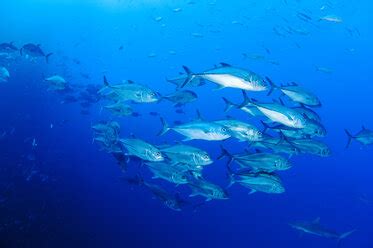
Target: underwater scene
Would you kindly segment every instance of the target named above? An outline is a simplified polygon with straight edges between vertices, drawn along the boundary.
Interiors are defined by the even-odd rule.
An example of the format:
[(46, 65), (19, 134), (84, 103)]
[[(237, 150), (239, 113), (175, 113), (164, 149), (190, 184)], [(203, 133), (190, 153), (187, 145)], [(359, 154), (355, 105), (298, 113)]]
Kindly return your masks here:
[(373, 247), (373, 85), (371, 77), (373, 50), (373, 3), (366, 0), (349, 1), (344, 0), (92, 0), (3, 0), (0, 11), (0, 248), (81, 247), (229, 247), (288, 248)]

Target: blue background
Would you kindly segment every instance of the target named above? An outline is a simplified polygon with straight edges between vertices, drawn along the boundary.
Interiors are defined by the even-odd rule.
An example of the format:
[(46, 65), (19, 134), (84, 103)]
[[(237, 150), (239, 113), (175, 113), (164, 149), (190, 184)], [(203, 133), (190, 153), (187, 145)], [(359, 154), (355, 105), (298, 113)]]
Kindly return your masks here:
[[(355, 143), (348, 150), (344, 148), (347, 141), (343, 129), (347, 128), (354, 133), (360, 130), (362, 125), (373, 128), (372, 105), (373, 86), (371, 81), (373, 36), (371, 29), (373, 4), (368, 1), (308, 1), (304, 0), (270, 1), (196, 1), (191, 5), (189, 1), (153, 0), (126, 1), (110, 0), (54, 0), (18, 0), (0, 3), (0, 42), (14, 41), (18, 47), (30, 42), (41, 44), (44, 51), (54, 53), (49, 64), (42, 59), (32, 62), (19, 57), (9, 62), (1, 60), (1, 65), (8, 67), (12, 78), (0, 86), (0, 129), (9, 133), (0, 140), (1, 168), (1, 182), (11, 182), (11, 192), (7, 202), (1, 206), (0, 245), (4, 247), (246, 247), (336, 247), (336, 241), (307, 235), (300, 236), (287, 223), (298, 220), (310, 220), (320, 217), (323, 225), (342, 232), (357, 228), (356, 232), (342, 242), (342, 247), (373, 247), (372, 230), (373, 217), (372, 162), (372, 147), (362, 147)], [(111, 156), (92, 143), (91, 123), (114, 118), (101, 110), (102, 102), (93, 107), (89, 116), (81, 115), (79, 104), (61, 105), (61, 95), (47, 91), (43, 76), (58, 73), (74, 84), (101, 83), (104, 74), (115, 84), (127, 78), (145, 84), (162, 93), (171, 93), (175, 88), (164, 79), (177, 75), (183, 65), (187, 65), (194, 71), (202, 71), (220, 62), (230, 63), (270, 77), (277, 83), (298, 82), (318, 95), (324, 105), (319, 111), (328, 132), (325, 142), (332, 148), (333, 156), (326, 158), (302, 155), (293, 159), (294, 168), (281, 174), (287, 192), (280, 195), (255, 194), (247, 195), (248, 190), (236, 185), (230, 188), (230, 200), (209, 202), (195, 212), (187, 210), (177, 213), (166, 208), (145, 189), (131, 186), (121, 180), (122, 173)], [(133, 106), (143, 116), (113, 119), (120, 121), (122, 138), (132, 133), (154, 144), (182, 139), (178, 134), (170, 133), (161, 137), (155, 136), (161, 127), (158, 119), (148, 115), (148, 111), (157, 111), (169, 121), (194, 119), (197, 107), (206, 119), (214, 120), (225, 117), (222, 95), (237, 103), (242, 100), (239, 90), (229, 89), (215, 91), (212, 82), (196, 90), (199, 100), (185, 108), (186, 115), (176, 114), (170, 103), (164, 103)], [(206, 169), (206, 177), (223, 186), (227, 184), (224, 161), (218, 161)], [(207, 150), (215, 160), (219, 153), (219, 142), (192, 141), (188, 143)], [(308, 35), (290, 34), (280, 37), (272, 31), (275, 26), (301, 28), (309, 31)], [(24, 172), (34, 164), (40, 174), (49, 175), (46, 182), (37, 179), (25, 180)], [(343, 18), (343, 23), (318, 22), (318, 18), (327, 14), (335, 14)], [(274, 66), (267, 61), (244, 58), (243, 53), (263, 55), (280, 63)], [(31, 150), (31, 138), (36, 138), (38, 145), (34, 162), (26, 158)], [(233, 152), (243, 151), (244, 144), (228, 141), (223, 144)], [(314, 17), (313, 24), (305, 23), (296, 17), (297, 10)], [(242, 120), (251, 121), (244, 113), (233, 111), (229, 114)], [(360, 35), (349, 35), (345, 28), (358, 28)], [(332, 73), (318, 72), (315, 66), (332, 68)], [(319, 9), (328, 3), (332, 6), (323, 11)], [(81, 73), (90, 74), (90, 79), (82, 78)], [(204, 37), (194, 37), (192, 33), (201, 33)], [(263, 94), (253, 94), (254, 98), (262, 98)], [(161, 22), (154, 21), (157, 16), (162, 16)], [(181, 188), (185, 195), (189, 194), (188, 189)], [(174, 8), (183, 8), (175, 13)], [(270, 49), (269, 55), (263, 47)]]

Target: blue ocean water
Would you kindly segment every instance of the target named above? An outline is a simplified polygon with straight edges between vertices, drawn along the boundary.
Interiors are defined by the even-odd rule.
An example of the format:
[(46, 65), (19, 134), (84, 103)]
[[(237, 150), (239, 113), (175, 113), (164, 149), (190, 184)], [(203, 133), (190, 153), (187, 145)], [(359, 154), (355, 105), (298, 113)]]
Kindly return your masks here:
[[(306, 247), (337, 247), (337, 240), (300, 233), (288, 224), (295, 221), (311, 221), (319, 217), (322, 225), (339, 233), (357, 229), (340, 243), (341, 247), (373, 247), (372, 230), (373, 215), (372, 164), (372, 147), (360, 145), (356, 140), (346, 149), (347, 138), (344, 129), (356, 134), (363, 126), (373, 128), (371, 96), (373, 92), (370, 75), (373, 37), (371, 29), (373, 4), (368, 1), (329, 1), (283, 0), (279, 1), (161, 0), (54, 0), (17, 0), (0, 3), (0, 43), (13, 42), (17, 49), (28, 43), (39, 44), (45, 53), (52, 53), (47, 64), (44, 58), (21, 55), (17, 52), (0, 56), (0, 66), (9, 69), (10, 78), (0, 85), (0, 154), (0, 247)], [(224, 119), (228, 115), (261, 127), (257, 119), (237, 110), (225, 113), (223, 96), (237, 103), (242, 102), (241, 90), (229, 88), (217, 90), (212, 82), (190, 89), (198, 94), (198, 100), (183, 107), (184, 113), (177, 113), (170, 102), (131, 105), (140, 116), (116, 117), (103, 109), (105, 102), (101, 100), (84, 107), (80, 102), (62, 104), (66, 95), (49, 89), (43, 78), (57, 74), (63, 76), (67, 82), (77, 88), (92, 85), (103, 86), (103, 75), (113, 84), (129, 79), (148, 86), (163, 95), (174, 92), (176, 87), (165, 80), (178, 75), (184, 64), (196, 73), (211, 68), (222, 62), (247, 69), (272, 79), (277, 85), (296, 82), (315, 93), (322, 100), (322, 108), (316, 108), (328, 133), (322, 140), (332, 149), (332, 156), (322, 157), (304, 154), (291, 157), (293, 168), (279, 173), (286, 191), (282, 194), (249, 193), (248, 189), (236, 184), (229, 188), (229, 200), (214, 200), (205, 203), (203, 197), (189, 197), (191, 190), (183, 184), (177, 187), (158, 179), (153, 181), (149, 172), (133, 158), (126, 173), (119, 168), (115, 159), (93, 142), (92, 125), (101, 121), (117, 121), (121, 127), (120, 137), (135, 136), (155, 145), (181, 141), (184, 137), (172, 131), (162, 136), (156, 136), (162, 126), (159, 117), (148, 114), (156, 111), (171, 124), (175, 121), (187, 122), (196, 118), (196, 109), (208, 120)], [(226, 160), (217, 160), (222, 145), (233, 153), (243, 152), (248, 144), (230, 139), (222, 142), (195, 140), (185, 143), (206, 150), (215, 161), (204, 170), (204, 178), (223, 187), (228, 185)], [(173, 211), (165, 206), (145, 187), (129, 184), (123, 177), (136, 175), (140, 170), (146, 180), (160, 185), (194, 203), (181, 211)], [(267, 98), (266, 93), (248, 92), (250, 96), (266, 102), (278, 98), (279, 93)], [(327, 16), (339, 17), (338, 21), (320, 19)], [(194, 210), (194, 204), (204, 203)]]

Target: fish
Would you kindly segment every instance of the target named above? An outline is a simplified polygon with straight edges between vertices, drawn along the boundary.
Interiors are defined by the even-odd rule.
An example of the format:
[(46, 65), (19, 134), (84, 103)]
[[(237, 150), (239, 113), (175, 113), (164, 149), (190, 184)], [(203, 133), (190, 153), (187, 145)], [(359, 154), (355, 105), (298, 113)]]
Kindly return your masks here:
[(345, 132), (348, 138), (348, 141), (346, 147), (347, 148), (349, 147), (353, 139), (357, 141), (363, 145), (369, 145), (373, 144), (373, 131), (368, 129), (364, 126), (362, 126), (362, 129), (357, 134), (353, 135), (346, 129), (345, 128)]
[[(224, 157), (228, 157), (228, 161), (227, 166), (229, 166), (233, 161), (237, 163), (240, 167), (245, 169), (250, 168), (252, 172), (255, 171), (263, 171), (267, 172), (282, 171), (290, 169), (292, 166), (290, 160), (280, 155), (271, 153), (259, 152), (253, 153), (233, 154), (229, 153), (225, 148), (221, 146), (221, 150), (222, 152), (218, 159), (222, 159)], [(239, 173), (234, 173), (237, 174)]]
[(20, 52), (21, 56), (26, 55), (34, 58), (41, 57), (45, 57), (47, 64), (49, 61), (49, 57), (54, 54), (52, 53), (45, 54), (43, 50), (41, 49), (41, 45), (39, 44), (28, 43), (21, 47)]
[(179, 107), (192, 102), (196, 101), (198, 97), (196, 93), (192, 91), (188, 90), (181, 90), (161, 97), (161, 99), (165, 99), (170, 101), (174, 103), (174, 106)]
[(229, 187), (235, 183), (237, 183), (252, 190), (248, 193), (251, 194), (258, 192), (262, 192), (270, 194), (281, 194), (285, 192), (285, 189), (279, 176), (273, 173), (263, 172), (250, 172), (243, 175), (235, 175), (230, 171), (230, 182)]
[[(187, 80), (188, 76), (187, 74), (179, 74), (181, 75), (171, 78), (166, 78), (166, 81), (171, 83), (177, 86), (177, 89), (181, 88), (181, 87), (186, 80)], [(195, 79), (191, 79), (187, 86), (190, 87), (198, 87), (206, 84), (205, 80), (201, 78), (193, 78)]]
[(271, 87), (271, 88), (268, 94), (269, 95), (276, 89), (280, 90), (281, 92), (287, 96), (293, 101), (309, 107), (321, 107), (321, 103), (318, 97), (314, 94), (300, 87), (295, 83), (291, 83), (290, 85), (286, 86), (276, 86), (267, 76), (267, 81), (268, 81)]
[(262, 112), (258, 110), (255, 106), (243, 106), (239, 104), (236, 104), (232, 102), (224, 97), (222, 98), (225, 104), (225, 107), (224, 112), (228, 112), (229, 111), (233, 108), (239, 109), (248, 114), (255, 117), (264, 116)]
[(107, 135), (109, 133), (116, 135), (119, 135), (120, 131), (120, 126), (118, 122), (114, 121), (109, 121), (111, 122), (100, 122), (92, 125), (91, 127), (96, 134), (98, 134), (103, 135), (103, 134)]
[(228, 130), (229, 128), (232, 137), (236, 138), (240, 141), (261, 141), (263, 138), (262, 132), (256, 127), (253, 125), (240, 121), (233, 119), (224, 119), (226, 120), (221, 120), (215, 121), (213, 122), (223, 126), (225, 126)]
[(301, 153), (303, 153), (315, 155), (322, 157), (327, 157), (331, 155), (332, 153), (329, 147), (324, 143), (320, 141), (309, 139), (298, 139), (294, 140), (290, 140), (289, 142), (295, 146), (300, 152)]
[(191, 165), (196, 167), (197, 168), (202, 168), (202, 166), (204, 166), (209, 165), (213, 163), (213, 161), (207, 152), (195, 147), (182, 144), (176, 144), (178, 145), (169, 146), (162, 148), (160, 148), (161, 151), (171, 162), (176, 163), (181, 163)]
[(134, 112), (131, 106), (126, 104), (120, 103), (122, 102), (118, 102), (113, 104), (104, 106), (104, 108), (108, 110), (114, 114), (114, 115), (119, 116), (134, 116)]
[(144, 164), (146, 165), (148, 169), (152, 172), (154, 176), (153, 175), (152, 179), (157, 179), (159, 178), (165, 180), (169, 182), (177, 185), (186, 184), (188, 183), (188, 178), (187, 174), (188, 172), (183, 170), (179, 170), (179, 167), (166, 163), (162, 162), (145, 162)]
[(289, 223), (290, 226), (295, 229), (302, 232), (322, 237), (326, 238), (335, 239), (336, 239), (338, 243), (338, 247), (340, 246), (340, 242), (344, 239), (346, 238), (356, 231), (357, 230), (353, 230), (343, 233), (340, 234), (334, 231), (328, 229), (320, 225), (320, 218), (316, 218), (316, 219), (310, 222), (297, 222)]
[(97, 93), (104, 97), (117, 102), (119, 101), (123, 102), (126, 101), (132, 101), (138, 103), (149, 103), (158, 102), (160, 98), (159, 94), (148, 87), (140, 84), (135, 83), (132, 81), (127, 81), (127, 83), (120, 84), (116, 85), (110, 85), (107, 80), (104, 75), (104, 87), (99, 90)]
[(325, 128), (322, 124), (310, 119), (307, 119), (307, 122), (304, 128), (300, 129), (296, 129), (288, 127), (282, 124), (271, 127), (266, 123), (262, 121), (262, 126), (263, 124), (264, 128), (263, 132), (265, 132), (269, 129), (283, 134), (287, 137), (288, 137), (296, 139), (308, 138), (319, 137), (325, 137), (327, 133), (326, 129)]
[(137, 176), (133, 178), (125, 178), (126, 181), (131, 184), (138, 185), (142, 185), (146, 187), (157, 199), (161, 201), (163, 205), (172, 210), (177, 211), (181, 211), (187, 202), (184, 200), (180, 198), (179, 194), (172, 194), (167, 191), (158, 185), (144, 181), (140, 176)]
[(8, 70), (4, 67), (0, 67), (0, 83), (4, 83), (8, 81), (10, 77), (10, 74)]
[(308, 119), (314, 121), (318, 123), (321, 123), (321, 119), (319, 115), (313, 110), (304, 106), (299, 106), (301, 107), (294, 107), (293, 109), (298, 112), (304, 116)]
[(316, 70), (317, 71), (322, 72), (327, 74), (331, 74), (333, 71), (332, 69), (327, 67), (315, 66)]
[(282, 153), (290, 155), (290, 156), (295, 155), (300, 153), (299, 148), (298, 148), (284, 136), (277, 138), (276, 138), (268, 136), (262, 141), (258, 142), (253, 142), (249, 143), (250, 146), (256, 148), (263, 148), (271, 150), (276, 153)]
[(236, 88), (244, 90), (253, 91), (264, 91), (268, 89), (268, 85), (262, 77), (255, 73), (251, 71), (231, 66), (225, 63), (221, 63), (221, 66), (205, 71), (201, 73), (192, 73), (188, 67), (184, 66), (183, 67), (188, 76), (187, 78), (181, 87), (183, 87), (188, 84), (192, 80), (197, 77), (198, 78), (202, 78), (206, 80), (210, 81), (218, 85), (217, 89), (230, 88)]
[(55, 75), (44, 79), (44, 81), (48, 83), (48, 90), (58, 91), (65, 90), (67, 88), (67, 84), (66, 80), (62, 77), (58, 75)]
[(146, 161), (148, 161), (159, 162), (164, 160), (164, 157), (160, 150), (156, 147), (140, 139), (132, 138), (128, 138), (126, 139), (119, 139), (119, 141), (127, 151), (126, 156), (134, 156)]
[(224, 200), (229, 199), (229, 196), (226, 190), (215, 184), (209, 182), (203, 179), (194, 179), (189, 181), (188, 185), (192, 190), (192, 194), (191, 192), (190, 197), (193, 197), (198, 195), (202, 196), (206, 198), (206, 201), (210, 201), (214, 199), (217, 200)]
[(19, 50), (14, 44), (14, 42), (9, 42), (11, 43), (1, 43), (0, 46), (0, 53), (13, 53), (18, 51)]
[(322, 17), (318, 20), (321, 21), (325, 21), (335, 23), (342, 23), (343, 21), (341, 17), (334, 15), (327, 15)]
[(290, 108), (277, 103), (259, 103), (253, 99), (249, 99), (245, 91), (243, 91), (244, 100), (240, 107), (249, 106), (254, 106), (264, 115), (269, 119), (274, 122), (276, 122), (292, 128), (304, 128), (306, 125), (306, 118), (301, 114), (293, 109)]
[(187, 141), (197, 139), (210, 141), (214, 141), (225, 140), (231, 137), (229, 130), (225, 127), (216, 123), (200, 120), (198, 119), (194, 121), (188, 123), (177, 125), (173, 127), (169, 127), (165, 120), (161, 117), (162, 129), (158, 134), (158, 137), (166, 133), (170, 130), (173, 130), (186, 137), (183, 141)]

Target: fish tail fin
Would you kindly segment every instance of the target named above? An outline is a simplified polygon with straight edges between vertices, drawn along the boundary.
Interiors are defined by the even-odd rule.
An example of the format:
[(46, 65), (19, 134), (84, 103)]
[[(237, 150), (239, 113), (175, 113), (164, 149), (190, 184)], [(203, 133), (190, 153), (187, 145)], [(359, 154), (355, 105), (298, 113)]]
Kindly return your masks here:
[(110, 85), (105, 75), (104, 74), (103, 79), (104, 85), (107, 87), (111, 86)]
[(348, 138), (348, 141), (346, 147), (347, 149), (349, 147), (351, 143), (354, 138), (353, 134), (352, 136), (351, 133), (346, 129), (345, 128), (345, 132)]
[(252, 103), (252, 101), (248, 96), (246, 92), (247, 91), (242, 90), (243, 97), (244, 99), (242, 103), (237, 107), (240, 108), (241, 108), (246, 106)]
[(49, 63), (49, 57), (53, 55), (53, 53), (49, 53), (45, 56), (46, 62), (47, 63)]
[(270, 87), (269, 92), (268, 91), (267, 96), (271, 95), (276, 88), (278, 88), (269, 77), (266, 77), (266, 81), (269, 83)]
[(135, 175), (137, 176), (131, 177), (125, 177), (121, 178), (123, 179), (129, 183), (129, 184), (133, 185), (142, 186), (140, 185), (145, 185), (145, 181), (144, 180), (140, 174)]
[(186, 66), (182, 66), (187, 75), (187, 77), (183, 83), (180, 88), (184, 88), (187, 84), (191, 82), (195, 76), (190, 69)]
[(217, 159), (219, 160), (225, 157), (228, 157), (229, 159), (227, 163), (227, 166), (229, 166), (234, 159), (233, 155), (228, 152), (223, 146), (220, 146), (221, 150), (221, 154), (220, 155)]
[(235, 183), (234, 173), (231, 168), (231, 167), (227, 165), (227, 175), (229, 182), (226, 188), (228, 189), (229, 188)]
[(22, 47), (19, 51), (21, 56), (23, 56), (23, 49)]
[(261, 120), (261, 122), (264, 128), (263, 127), (262, 133), (264, 133), (269, 129), (271, 128), (268, 124)]
[(341, 234), (338, 239), (338, 245), (336, 246), (340, 247), (341, 243), (341, 241), (349, 236), (357, 230), (355, 229), (350, 231), (349, 231)]
[(156, 135), (160, 136), (163, 135), (170, 130), (170, 129), (166, 121), (161, 117), (160, 119), (161, 121), (162, 126), (162, 130)]
[(225, 113), (229, 111), (234, 107), (237, 107), (237, 105), (230, 101), (224, 97), (222, 98), (225, 104), (225, 108), (224, 111)]

